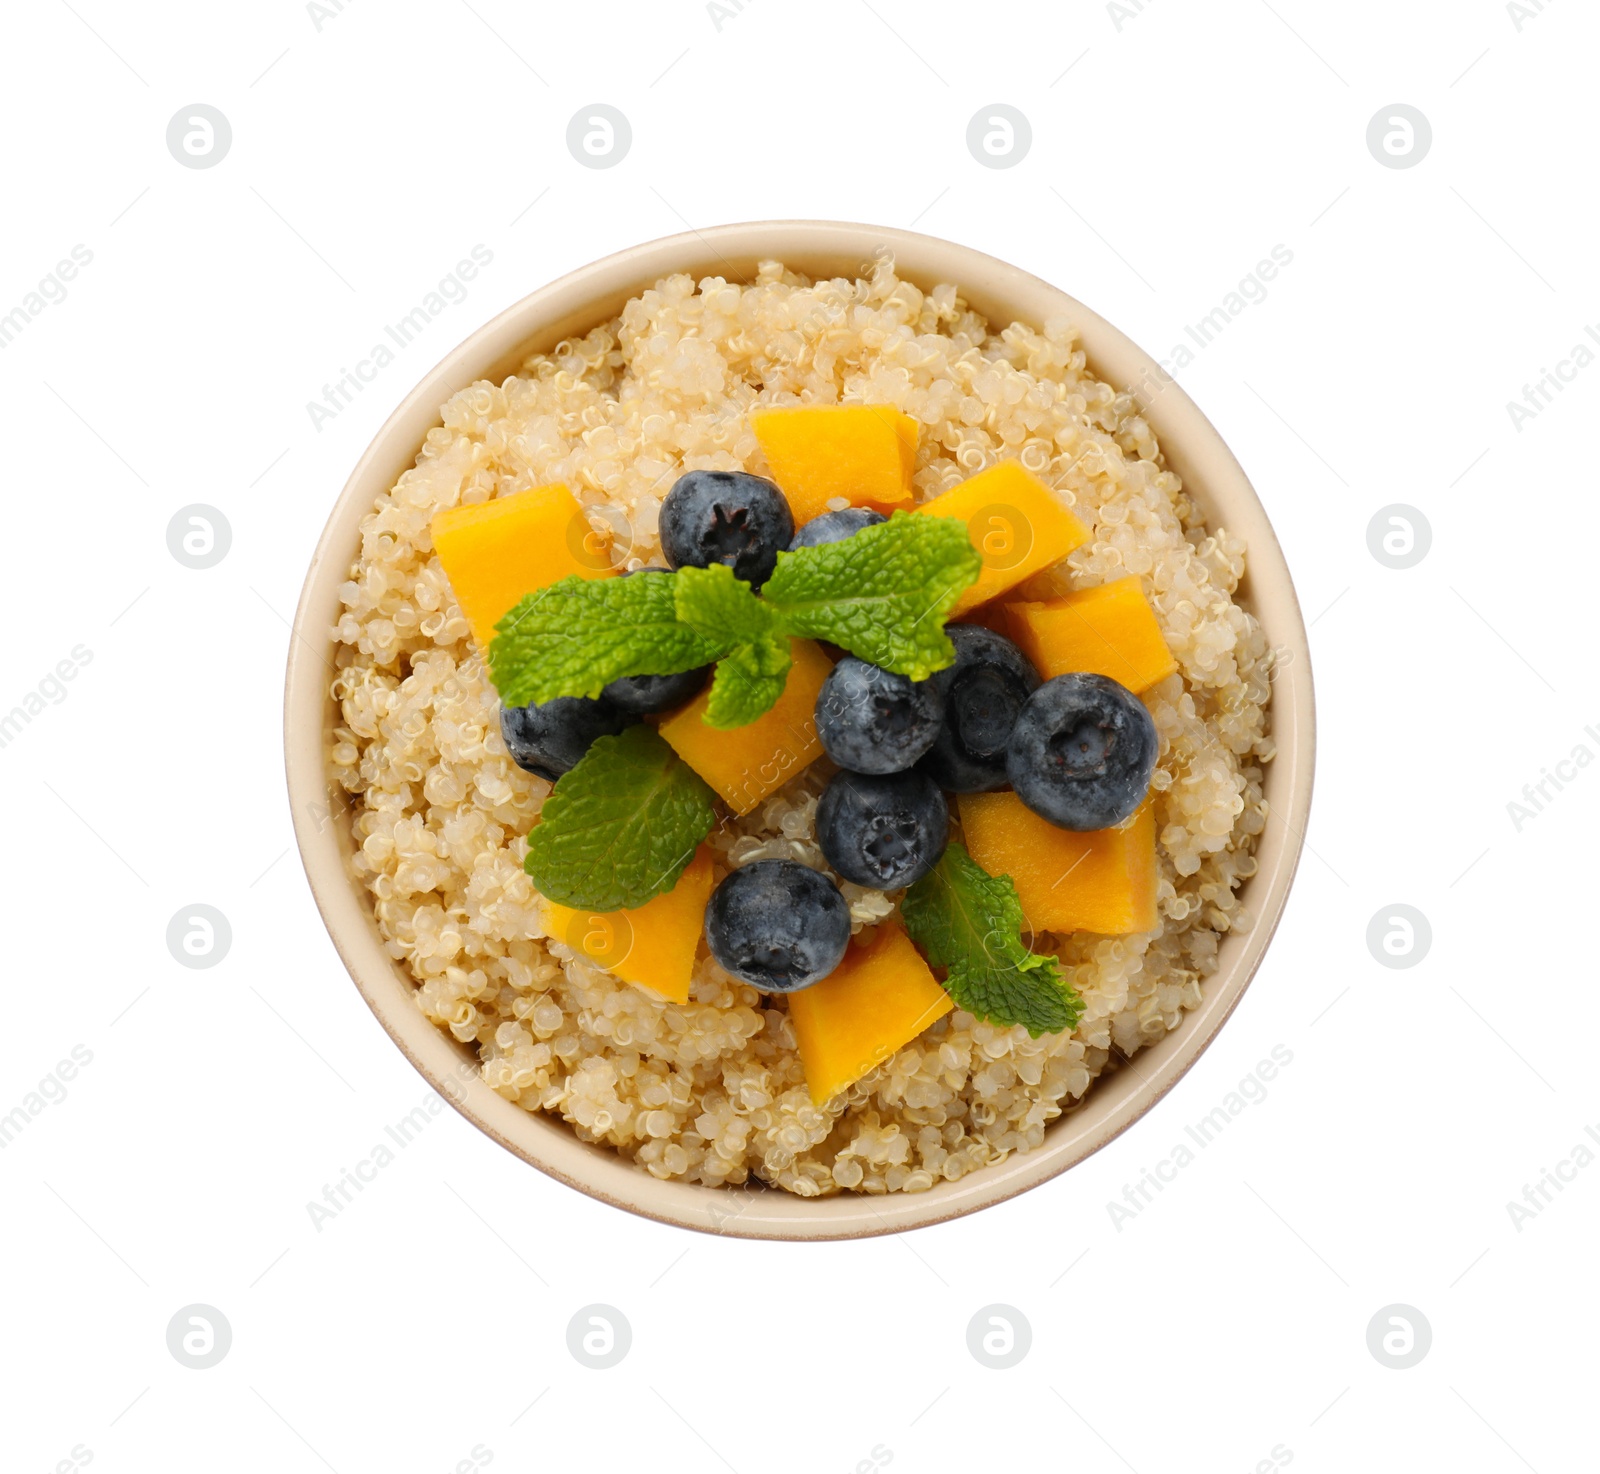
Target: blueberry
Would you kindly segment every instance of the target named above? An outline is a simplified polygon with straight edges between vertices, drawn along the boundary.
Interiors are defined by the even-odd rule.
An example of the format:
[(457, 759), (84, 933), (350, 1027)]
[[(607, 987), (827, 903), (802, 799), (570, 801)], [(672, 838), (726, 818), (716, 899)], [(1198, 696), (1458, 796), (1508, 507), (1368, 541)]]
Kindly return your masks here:
[(667, 711), (685, 704), (697, 695), (705, 685), (712, 668), (708, 664), (689, 671), (668, 675), (650, 675), (619, 678), (603, 688), (602, 697), (613, 703), (619, 710), (632, 715), (641, 715)]
[(1041, 680), (1028, 658), (1009, 640), (983, 626), (958, 623), (945, 627), (956, 651), (956, 664), (934, 674), (930, 681), (942, 705), (943, 724), (920, 766), (942, 789), (959, 793), (989, 792), (1007, 784), (1007, 748), (1016, 719)]
[(661, 510), (659, 527), (662, 549), (671, 567), (706, 567), (718, 562), (731, 566), (737, 576), (758, 589), (772, 574), (779, 551), (786, 549), (794, 533), (793, 517), (788, 502), (774, 483), (748, 473), (693, 470), (680, 477), (666, 497)]
[(826, 513), (805, 524), (794, 536), (789, 545), (789, 551), (843, 541), (867, 527), (883, 523), (886, 519), (883, 515), (868, 508), (848, 507), (841, 510)]
[(944, 849), (948, 830), (948, 812), (945, 798), (931, 779), (919, 771), (875, 776), (841, 771), (831, 780), (818, 805), (816, 816), (817, 841), (826, 859), (838, 873), (856, 884), (891, 891), (911, 884), (933, 869)]
[(940, 703), (931, 681), (915, 682), (847, 654), (835, 665), (820, 690), (814, 710), (819, 739), (830, 757), (842, 767), (856, 772), (878, 774), (898, 772), (910, 767), (933, 745), (941, 726)]
[(795, 861), (770, 859), (753, 862), (731, 872), (716, 888), (706, 908), (705, 933), (711, 954), (729, 974), (765, 992), (788, 993), (808, 987), (829, 975), (842, 959), (851, 937), (850, 909), (831, 878)]
[[(689, 671), (667, 675), (645, 675), (620, 678), (603, 687), (601, 698), (610, 702), (625, 713), (640, 715), (665, 711), (683, 705), (699, 693), (713, 669), (709, 664)], [(625, 572), (619, 576), (628, 577), (633, 573), (662, 574), (672, 571), (664, 568), (648, 567)]]
[(1094, 831), (1114, 826), (1129, 817), (1146, 797), (1160, 742), (1151, 715), (1139, 698), (1117, 682), (1097, 674), (1073, 673), (1056, 677), (1040, 686), (1025, 706), (1012, 732), (1007, 761), (1008, 775), (1021, 801), (1052, 824), (1074, 831)]
[(513, 760), (524, 769), (553, 782), (576, 765), (598, 737), (617, 734), (636, 720), (605, 699), (562, 697), (540, 704), (501, 710), (501, 735)]

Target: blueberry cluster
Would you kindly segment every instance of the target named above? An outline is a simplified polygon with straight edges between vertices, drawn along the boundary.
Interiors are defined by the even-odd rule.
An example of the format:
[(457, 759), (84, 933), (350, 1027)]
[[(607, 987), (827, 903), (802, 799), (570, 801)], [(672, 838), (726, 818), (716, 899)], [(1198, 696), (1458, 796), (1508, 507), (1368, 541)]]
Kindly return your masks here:
[[(906, 888), (933, 870), (945, 848), (950, 823), (946, 793), (980, 793), (1012, 785), (1022, 802), (1055, 825), (1085, 831), (1115, 826), (1135, 811), (1147, 792), (1158, 746), (1153, 720), (1138, 698), (1115, 682), (1096, 675), (1068, 674), (1046, 682), (1011, 640), (983, 626), (957, 623), (946, 627), (956, 653), (955, 663), (920, 683), (847, 654), (837, 662), (819, 694), (814, 716), (821, 745), (841, 770), (830, 781), (816, 809), (817, 842), (830, 866), (849, 882), (886, 891)], [(733, 872), (720, 886), (707, 915), (706, 935), (714, 956), (731, 974), (768, 991), (793, 991), (826, 977), (842, 957), (849, 933), (847, 904), (827, 879), (789, 861), (760, 861)], [(792, 548), (839, 541), (884, 519), (870, 510), (851, 508), (821, 516), (794, 535)], [(725, 891), (743, 899), (737, 911), (716, 904)]]

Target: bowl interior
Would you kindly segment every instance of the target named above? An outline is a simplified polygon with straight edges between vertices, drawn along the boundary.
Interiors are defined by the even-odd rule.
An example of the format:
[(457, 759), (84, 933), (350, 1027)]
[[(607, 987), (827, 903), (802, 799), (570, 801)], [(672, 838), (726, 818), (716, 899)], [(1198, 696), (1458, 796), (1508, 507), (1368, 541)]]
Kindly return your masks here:
[[(537, 291), (467, 338), (409, 394), (364, 453), (333, 509), (308, 572), (290, 643), (285, 706), (286, 769), (298, 845), (316, 901), (344, 965), (390, 1036), (422, 1074), (474, 1124), (529, 1163), (597, 1198), (656, 1219), (706, 1231), (762, 1238), (831, 1239), (898, 1231), (948, 1219), (1012, 1196), (1074, 1165), (1124, 1130), (1179, 1080), (1237, 1004), (1275, 930), (1297, 863), (1310, 802), (1314, 739), (1311, 673), (1304, 626), (1283, 555), (1263, 509), (1240, 466), (1198, 408), (1149, 356), (1099, 316), (1048, 283), (982, 253), (914, 233), (863, 225), (797, 221), (733, 225), (667, 238), (604, 259)], [(949, 281), (994, 325), (1065, 315), (1075, 324), (1095, 374), (1137, 394), (1165, 455), (1213, 529), (1223, 525), (1247, 542), (1248, 573), (1238, 597), (1260, 621), (1279, 658), (1269, 715), (1278, 755), (1265, 768), (1264, 793), (1272, 815), (1257, 845), (1258, 871), (1241, 893), (1256, 922), (1250, 932), (1225, 934), (1201, 1005), (1159, 1043), (1140, 1052), (1137, 1067), (1104, 1073), (1081, 1103), (1049, 1126), (1043, 1146), (922, 1193), (805, 1199), (763, 1186), (742, 1191), (660, 1181), (608, 1149), (584, 1144), (562, 1120), (528, 1112), (498, 1095), (477, 1076), (474, 1052), (437, 1030), (418, 1009), (409, 975), (383, 948), (366, 896), (351, 874), (351, 815), (343, 795), (326, 779), (327, 736), (337, 717), (327, 686), (339, 588), (358, 552), (360, 521), (414, 459), (447, 397), (475, 380), (504, 380), (526, 358), (615, 315), (630, 296), (674, 271), (748, 281), (761, 260), (776, 259), (812, 277), (861, 275), (883, 250), (893, 253), (898, 272), (925, 289)]]

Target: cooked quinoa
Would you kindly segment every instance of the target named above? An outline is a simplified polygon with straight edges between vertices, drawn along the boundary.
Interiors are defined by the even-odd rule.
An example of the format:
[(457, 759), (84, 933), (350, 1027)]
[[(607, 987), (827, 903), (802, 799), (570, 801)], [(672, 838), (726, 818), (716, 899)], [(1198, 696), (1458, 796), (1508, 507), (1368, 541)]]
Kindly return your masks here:
[[(483, 1079), (513, 1103), (563, 1117), (584, 1141), (606, 1142), (655, 1176), (720, 1186), (758, 1179), (796, 1193), (921, 1191), (1042, 1144), (1048, 1123), (1081, 1101), (1101, 1071), (1179, 1026), (1214, 969), (1220, 935), (1251, 924), (1236, 892), (1255, 871), (1254, 844), (1265, 823), (1260, 768), (1274, 753), (1266, 722), (1271, 656), (1258, 622), (1233, 599), (1246, 566), (1243, 542), (1200, 519), (1132, 398), (1091, 376), (1067, 318), (994, 330), (946, 283), (924, 293), (880, 259), (870, 277), (816, 281), (764, 262), (751, 285), (674, 275), (630, 301), (616, 318), (529, 360), (502, 385), (480, 382), (451, 397), (417, 460), (363, 522), (360, 553), (341, 592), (331, 773), (351, 798), (357, 872), (390, 953), (408, 967), (424, 1014), (478, 1054)], [(1031, 945), (1057, 954), (1086, 1008), (1075, 1032), (1038, 1038), (954, 1011), (823, 1108), (811, 1103), (784, 1002), (733, 980), (701, 949), (688, 1006), (618, 980), (544, 933), (537, 893), (523, 869), (524, 839), (552, 785), (515, 766), (500, 737), (498, 697), (429, 539), (437, 511), (562, 481), (603, 531), (629, 530), (628, 569), (661, 563), (656, 524), (665, 493), (684, 469), (768, 471), (747, 418), (752, 407), (799, 403), (891, 403), (921, 424), (915, 495), (924, 502), (1004, 458), (1017, 457), (1092, 529), (1092, 540), (1021, 590), (1036, 598), (1138, 574), (1181, 670), (1144, 693), (1162, 740), (1152, 791), (1157, 805), (1160, 930), (1137, 936), (1041, 935)], [(832, 766), (823, 758), (748, 814), (713, 833), (717, 877), (752, 860), (785, 856), (827, 871), (813, 836), (813, 813)], [(858, 932), (893, 914), (899, 898), (840, 883)]]

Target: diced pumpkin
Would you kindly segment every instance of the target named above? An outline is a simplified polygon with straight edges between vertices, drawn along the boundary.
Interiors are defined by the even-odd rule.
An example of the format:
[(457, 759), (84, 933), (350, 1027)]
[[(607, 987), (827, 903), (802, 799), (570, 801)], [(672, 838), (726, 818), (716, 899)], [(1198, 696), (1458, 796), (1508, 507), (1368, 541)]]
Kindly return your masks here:
[(720, 795), (737, 816), (745, 814), (816, 759), (822, 752), (814, 716), (816, 701), (832, 663), (815, 642), (791, 640), (793, 662), (784, 690), (775, 705), (751, 724), (725, 731), (710, 726), (703, 719), (709, 700), (709, 688), (688, 705), (662, 723), (659, 730), (681, 757)]
[(705, 909), (713, 889), (712, 852), (703, 844), (671, 890), (655, 897), (638, 908), (607, 913), (588, 913), (545, 900), (542, 907), (545, 933), (564, 942), (619, 978), (653, 991), (672, 1002), (687, 1003), (699, 940), (702, 935)]
[(1149, 798), (1122, 826), (1083, 834), (1058, 828), (1029, 810), (1012, 791), (962, 795), (957, 802), (968, 852), (988, 873), (1012, 877), (1027, 922), (1034, 931), (1085, 931), (1114, 936), (1152, 930), (1159, 922), (1156, 903), (1157, 877), (1153, 800)]
[(1051, 490), (1013, 459), (1001, 462), (916, 509), (920, 514), (958, 518), (967, 524), (969, 535), (984, 564), (979, 579), (962, 595), (952, 614), (953, 618), (1008, 591), (1037, 572), (1056, 563), (1087, 541), (1091, 534)]
[(959, 622), (983, 626), (1008, 639), (1012, 638), (1010, 618), (1007, 611), (1008, 606), (997, 600), (969, 610), (959, 616)]
[(899, 1050), (953, 1008), (952, 1000), (937, 981), (897, 920), (880, 925), (868, 944), (852, 943), (836, 970), (823, 981), (789, 996), (789, 1011), (813, 1103), (820, 1106)]
[(1144, 595), (1139, 577), (1129, 576), (1095, 588), (1081, 590), (1043, 602), (1006, 603), (1007, 631), (1046, 680), (1072, 671), (1105, 675), (1138, 694), (1177, 670), (1177, 663), (1166, 644), (1155, 614)]
[(432, 539), (459, 605), (471, 623), (479, 648), (487, 653), (498, 620), (528, 594), (573, 574), (589, 580), (615, 576), (604, 536), (594, 532), (575, 497), (564, 484), (550, 484), (481, 503), (447, 509), (436, 514), (431, 523)]
[(798, 526), (827, 512), (830, 499), (838, 498), (887, 513), (897, 507), (909, 508), (919, 431), (918, 422), (890, 405), (824, 405), (774, 408), (754, 411), (750, 421), (773, 476), (789, 503)]

